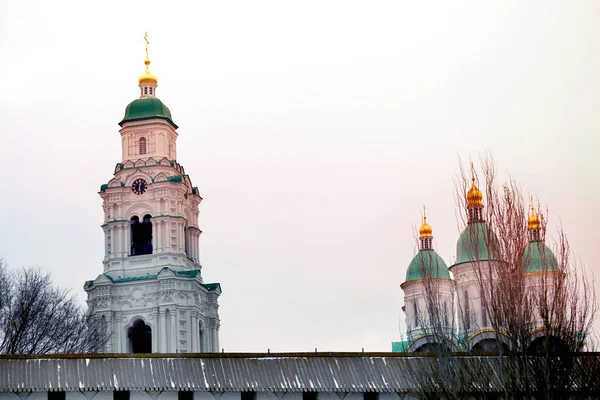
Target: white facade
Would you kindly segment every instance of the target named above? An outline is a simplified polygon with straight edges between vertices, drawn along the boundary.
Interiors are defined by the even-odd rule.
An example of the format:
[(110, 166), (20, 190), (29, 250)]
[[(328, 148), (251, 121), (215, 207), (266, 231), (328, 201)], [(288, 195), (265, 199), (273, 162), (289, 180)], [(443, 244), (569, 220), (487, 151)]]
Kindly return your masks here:
[[(176, 160), (177, 127), (170, 119), (170, 111), (167, 116), (146, 116), (139, 113), (121, 123), (122, 160), (116, 165), (113, 178), (101, 188), (100, 195), (103, 201), (105, 250), (103, 273), (85, 284), (89, 308), (106, 319), (112, 334), (107, 351), (116, 353), (139, 352), (179, 353), (184, 352), (216, 352), (220, 348), (218, 335), (220, 324), (217, 301), (221, 292), (219, 284), (204, 284), (201, 274), (199, 240), (201, 231), (199, 227), (199, 206), (202, 199), (183, 168)], [(140, 84), (142, 101), (154, 101), (162, 107), (161, 101), (155, 98), (156, 84)], [(152, 88), (150, 96), (144, 87)]]

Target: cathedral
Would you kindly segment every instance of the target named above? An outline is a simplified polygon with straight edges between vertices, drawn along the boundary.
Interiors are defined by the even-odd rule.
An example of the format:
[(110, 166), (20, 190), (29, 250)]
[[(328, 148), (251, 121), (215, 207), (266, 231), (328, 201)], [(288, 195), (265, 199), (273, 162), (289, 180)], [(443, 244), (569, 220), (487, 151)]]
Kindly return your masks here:
[[(449, 267), (433, 248), (433, 231), (425, 215), (419, 230), (419, 251), (408, 266), (405, 280), (401, 285), (404, 295), (404, 304), (402, 308), (405, 314), (406, 340), (392, 343), (392, 352), (424, 352), (444, 349), (450, 351), (498, 351), (498, 347), (509, 348), (509, 342), (497, 339), (506, 336), (502, 331), (498, 336), (492, 326), (488, 305), (490, 301), (490, 289), (498, 287), (502, 263), (507, 264), (502, 255), (502, 247), (496, 234), (484, 219), (484, 209), (483, 194), (476, 185), (473, 176), (470, 190), (466, 194), (466, 211), (467, 223), (456, 244), (456, 261)], [(532, 207), (527, 222), (527, 242), (520, 257), (518, 270), (511, 272), (523, 276), (524, 292), (532, 297), (530, 304), (537, 303), (533, 297), (540, 287), (551, 288), (553, 279), (559, 279), (563, 274), (560, 270), (555, 256), (545, 243), (540, 218)], [(533, 320), (524, 325), (530, 327), (530, 338), (533, 344), (537, 338), (542, 340), (543, 322)]]
[(219, 328), (218, 299), (222, 291), (219, 283), (205, 283), (202, 278), (199, 254), (199, 208), (202, 198), (177, 158), (177, 126), (173, 120), (170, 110), (157, 96), (158, 78), (150, 72), (150, 60), (148, 56), (148, 41), (146, 36), (145, 72), (138, 78), (139, 98), (127, 105), (123, 119), (119, 122), (122, 151), (121, 160), (116, 164), (112, 178), (100, 188), (104, 218), (104, 249), (103, 272), (95, 279), (84, 283), (89, 309), (106, 321), (111, 337), (106, 353), (165, 353), (216, 352), (219, 348)]
[[(104, 321), (110, 337), (103, 354), (0, 355), (0, 400), (391, 400), (433, 398), (504, 398), (512, 386), (502, 379), (505, 368), (493, 357), (481, 357), (462, 351), (495, 350), (505, 345), (493, 328), (483, 292), (498, 284), (500, 277), (493, 272), (481, 281), (483, 265), (493, 271), (504, 262), (497, 235), (484, 217), (483, 195), (474, 182), (466, 195), (467, 225), (458, 240), (455, 263), (449, 268), (433, 247), (433, 230), (424, 214), (419, 233), (419, 251), (410, 263), (403, 284), (407, 340), (392, 343), (393, 353), (280, 353), (219, 353), (219, 283), (204, 283), (199, 255), (199, 208), (202, 198), (177, 158), (177, 127), (168, 108), (157, 96), (158, 78), (150, 72), (147, 36), (146, 43), (145, 73), (138, 78), (139, 98), (127, 105), (120, 127), (122, 153), (110, 180), (99, 189), (103, 209), (104, 255), (102, 273), (84, 284), (90, 313)], [(555, 256), (545, 244), (541, 221), (532, 208), (527, 224), (528, 241), (525, 247), (519, 242), (524, 262), (510, 274), (524, 275), (526, 288), (540, 287), (540, 279), (560, 279), (562, 273)], [(562, 398), (597, 398), (600, 355), (567, 358), (575, 368), (564, 369), (560, 358), (549, 359), (567, 383), (560, 385)], [(459, 354), (440, 368), (439, 358), (418, 354), (442, 348)], [(441, 397), (447, 376), (452, 397)], [(558, 379), (539, 382), (540, 394)], [(533, 329), (543, 321), (533, 320)]]

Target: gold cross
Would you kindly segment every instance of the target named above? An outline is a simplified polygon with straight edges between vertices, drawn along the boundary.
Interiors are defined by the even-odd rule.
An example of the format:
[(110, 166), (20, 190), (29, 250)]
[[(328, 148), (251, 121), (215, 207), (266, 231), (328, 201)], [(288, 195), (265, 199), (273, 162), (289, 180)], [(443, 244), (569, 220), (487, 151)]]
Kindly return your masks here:
[(148, 49), (149, 41), (147, 32), (146, 30), (144, 37), (145, 42), (146, 40), (146, 58), (148, 58)]

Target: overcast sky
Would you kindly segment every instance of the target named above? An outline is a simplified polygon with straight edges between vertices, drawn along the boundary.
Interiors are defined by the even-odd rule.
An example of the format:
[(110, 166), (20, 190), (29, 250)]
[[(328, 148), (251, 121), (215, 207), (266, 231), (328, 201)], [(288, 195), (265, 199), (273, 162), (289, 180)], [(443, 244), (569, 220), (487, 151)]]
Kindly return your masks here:
[(314, 350), (389, 351), (403, 321), (401, 284), (415, 251), (415, 236), (424, 204), (434, 231), (436, 250), (451, 265), (458, 233), (452, 185), (459, 161), (490, 150), (502, 177), (510, 174), (549, 211), (550, 236), (562, 222), (577, 258), (600, 276), (598, 239), (600, 192), (600, 1), (405, 2), (397, 1), (221, 1), (217, 2), (117, 1), (0, 1), (0, 254), (11, 267), (40, 265), (84, 301), (83, 282), (102, 273), (103, 243), (100, 185), (110, 181), (115, 164), (121, 161), (119, 127), (126, 105), (138, 96), (137, 79), (144, 69), (144, 31), (149, 31), (152, 70), (159, 78), (158, 97), (168, 105), (179, 128), (178, 158), (205, 200), (201, 203), (201, 257), (205, 282), (221, 282), (221, 346), (227, 351), (296, 351)]

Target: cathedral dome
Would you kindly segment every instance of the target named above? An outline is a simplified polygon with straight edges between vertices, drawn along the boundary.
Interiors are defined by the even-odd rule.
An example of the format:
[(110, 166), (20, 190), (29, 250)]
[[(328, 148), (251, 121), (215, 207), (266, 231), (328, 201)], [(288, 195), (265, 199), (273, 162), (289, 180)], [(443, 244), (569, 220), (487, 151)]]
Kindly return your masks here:
[(428, 249), (426, 250), (421, 250), (413, 259), (409, 265), (406, 276), (406, 282), (412, 281), (416, 281), (431, 278), (446, 279), (450, 279), (448, 268), (446, 264), (440, 256), (433, 250)]
[(481, 221), (470, 223), (461, 234), (457, 243), (457, 252), (455, 265), (470, 262), (477, 261), (496, 260), (500, 258), (493, 255), (494, 252), (499, 253), (501, 249), (496, 234), (488, 228), (485, 222)]
[(544, 243), (540, 241), (530, 241), (527, 245), (524, 252), (522, 262), (524, 273), (549, 272), (559, 272), (557, 259), (549, 247)]
[(150, 119), (153, 118), (159, 118), (167, 120), (172, 125), (177, 128), (172, 119), (171, 113), (168, 107), (162, 103), (162, 101), (157, 98), (141, 98), (133, 101), (127, 106), (123, 120), (119, 124), (121, 127), (126, 122)]

